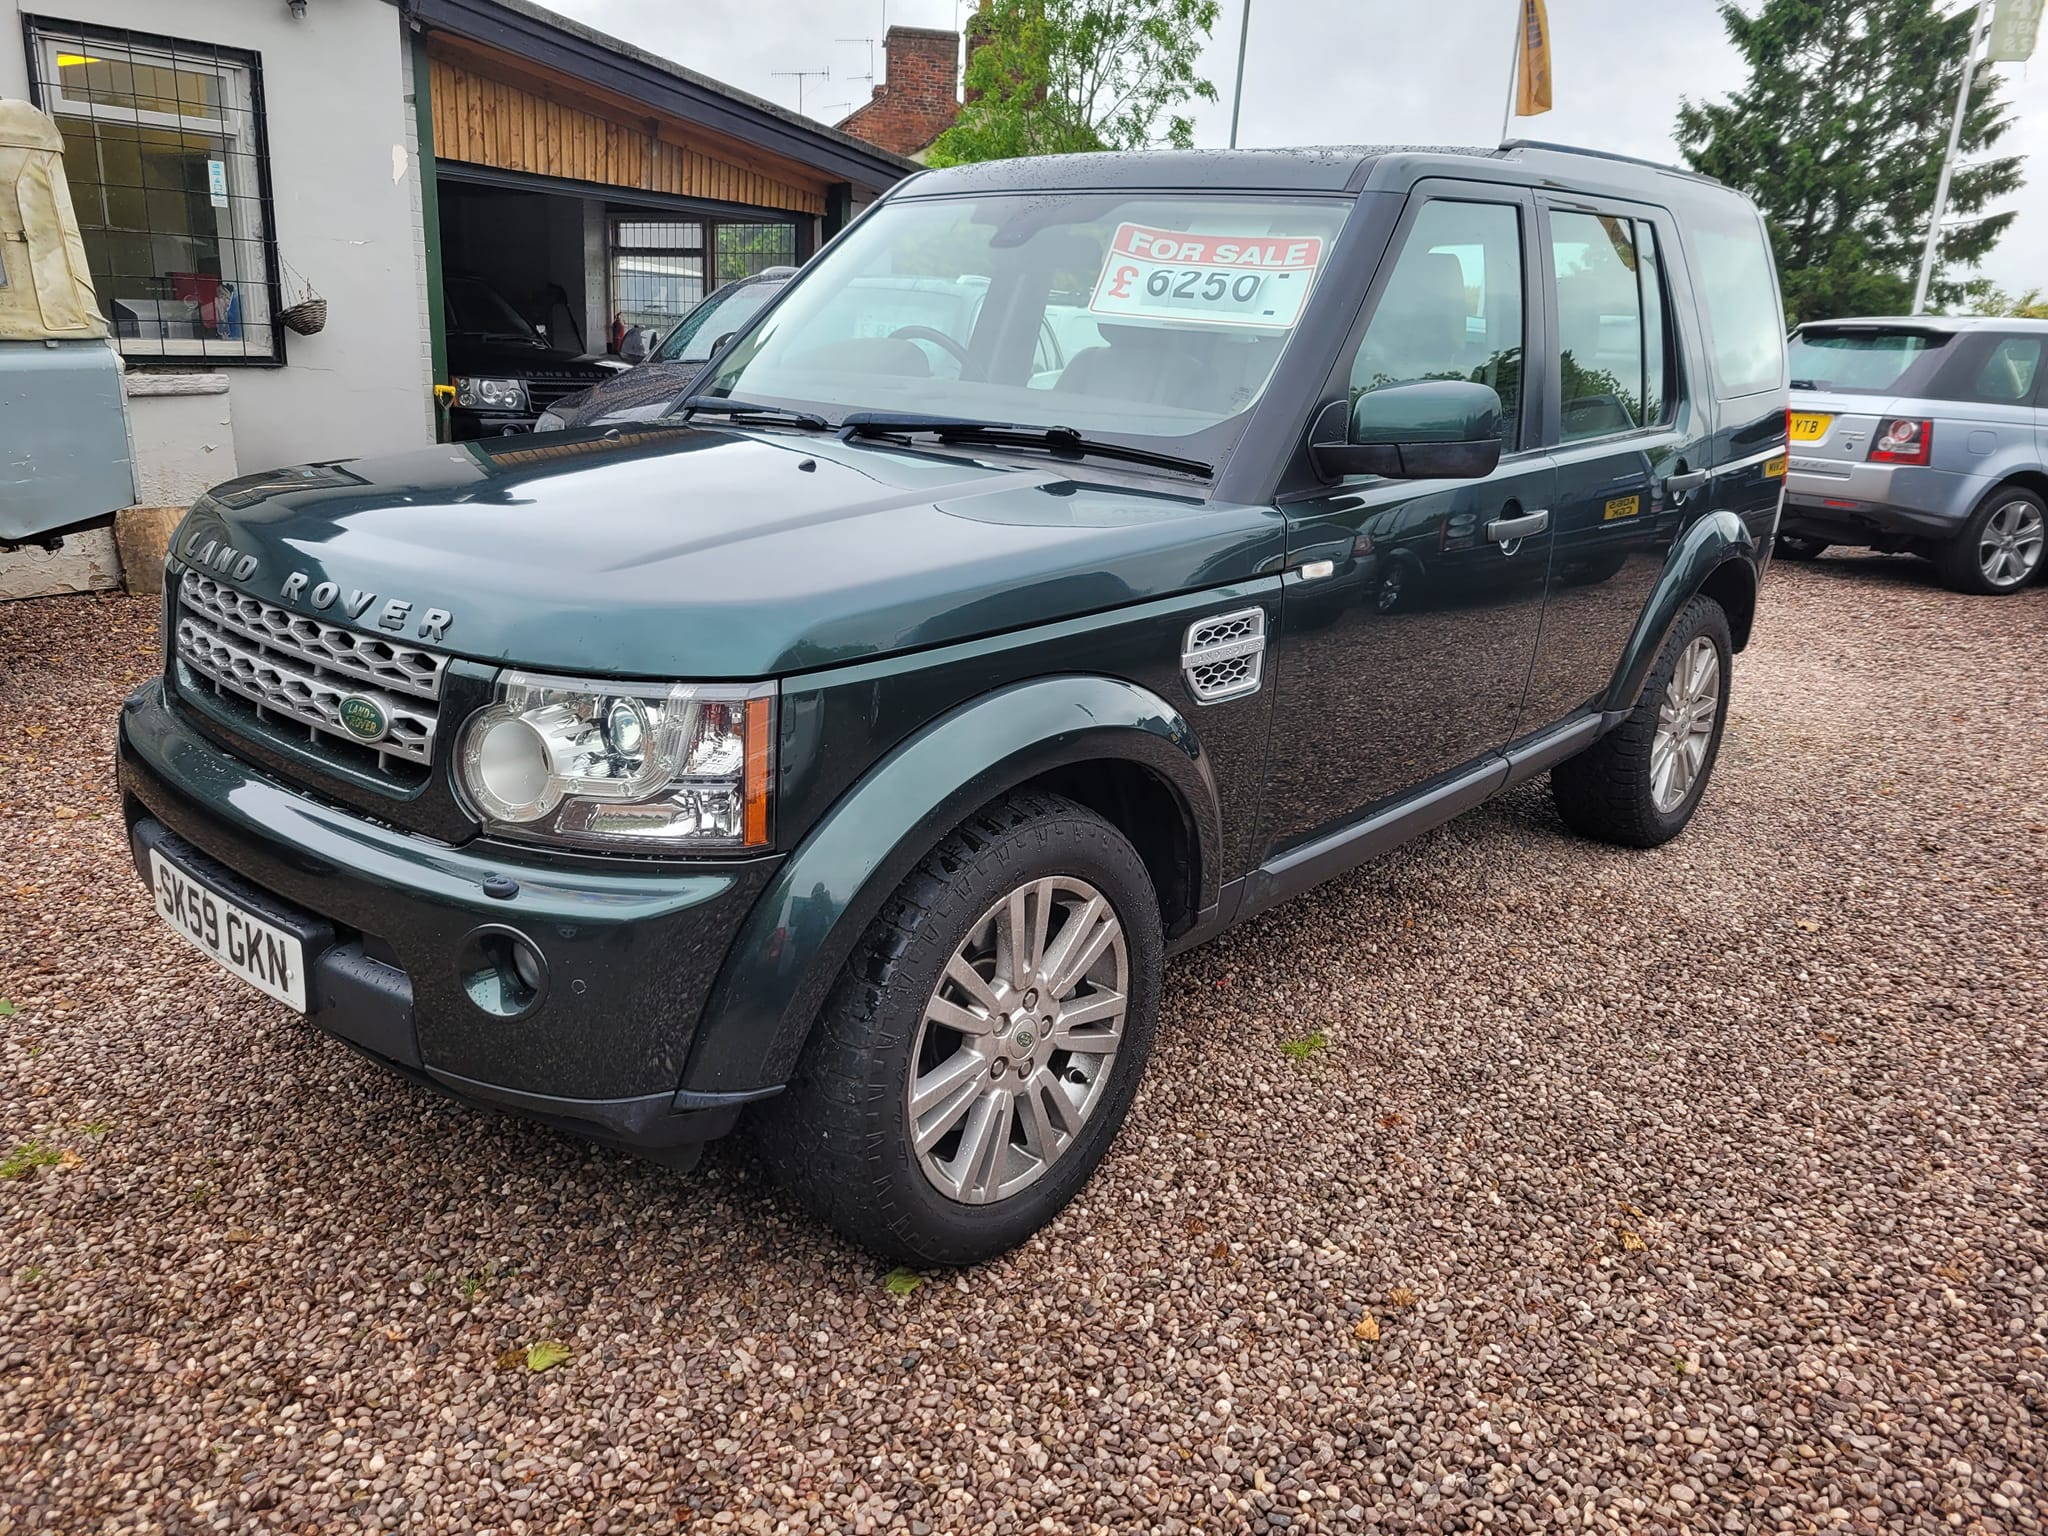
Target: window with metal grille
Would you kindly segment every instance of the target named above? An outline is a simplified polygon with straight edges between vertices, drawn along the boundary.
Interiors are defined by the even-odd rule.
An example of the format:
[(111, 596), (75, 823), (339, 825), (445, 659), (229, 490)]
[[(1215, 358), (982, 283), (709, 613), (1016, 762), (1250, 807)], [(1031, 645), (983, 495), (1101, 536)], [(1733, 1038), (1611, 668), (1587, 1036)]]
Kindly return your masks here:
[(611, 285), (613, 311), (628, 329), (650, 327), (663, 332), (705, 296), (705, 225), (701, 221), (657, 222), (640, 219), (618, 219), (613, 222)]
[(277, 252), (272, 232), (260, 65), (254, 53), (39, 17), (27, 17), (33, 99), (56, 120), (65, 140), (65, 170), (101, 308), (124, 356), (141, 360), (280, 363)]
[(768, 268), (796, 264), (796, 227), (792, 224), (720, 224), (716, 229), (716, 277), (719, 285), (757, 274)]
[(710, 223), (703, 221), (658, 222), (636, 217), (613, 220), (611, 268), (612, 311), (627, 329), (649, 327), (664, 333), (711, 291), (774, 266), (795, 264), (796, 229), (793, 224)]

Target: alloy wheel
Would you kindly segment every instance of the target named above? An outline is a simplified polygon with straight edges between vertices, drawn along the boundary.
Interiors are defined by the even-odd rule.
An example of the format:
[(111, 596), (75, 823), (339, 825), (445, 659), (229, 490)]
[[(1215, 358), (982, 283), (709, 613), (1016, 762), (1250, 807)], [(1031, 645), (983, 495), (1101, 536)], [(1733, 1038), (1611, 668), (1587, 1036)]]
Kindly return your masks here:
[(2041, 510), (2031, 502), (2016, 499), (2001, 506), (1987, 519), (1979, 539), (1978, 558), (1986, 583), (2001, 589), (2019, 586), (2039, 568), (2047, 535)]
[(1000, 1201), (1033, 1184), (1071, 1148), (1102, 1098), (1121, 1041), (1128, 1004), (1130, 965), (1126, 936), (1112, 905), (1093, 885), (1074, 877), (1053, 876), (1023, 883), (985, 911), (955, 951), (924, 1011), (912, 1053), (908, 1106), (915, 1153), (924, 1175), (947, 1198), (973, 1205)]
[(1651, 748), (1651, 788), (1653, 805), (1660, 814), (1671, 815), (1685, 802), (1705, 765), (1710, 750), (1719, 713), (1722, 670), (1718, 651), (1710, 635), (1696, 636), (1679, 656), (1663, 699)]

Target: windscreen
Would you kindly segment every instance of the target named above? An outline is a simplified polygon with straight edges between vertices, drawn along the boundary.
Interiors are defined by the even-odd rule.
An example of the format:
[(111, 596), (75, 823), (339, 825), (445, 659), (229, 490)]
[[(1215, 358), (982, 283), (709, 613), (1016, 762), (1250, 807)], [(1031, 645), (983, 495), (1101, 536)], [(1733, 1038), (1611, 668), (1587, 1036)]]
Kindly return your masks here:
[(688, 313), (666, 337), (654, 355), (654, 361), (708, 361), (720, 339), (736, 331), (752, 318), (783, 286), (780, 282), (755, 280), (735, 284), (710, 296)]
[(880, 207), (821, 255), (705, 387), (707, 393), (807, 409), (837, 420), (852, 412), (879, 411), (1064, 428), (1205, 457), (1208, 444), (1189, 444), (1245, 412), (1264, 390), (1329, 257), (1349, 206), (1340, 200), (1093, 194), (906, 199)]
[(1795, 334), (1790, 345), (1791, 384), (1793, 389), (1845, 393), (1897, 393), (1914, 378), (1927, 376), (1934, 362), (1927, 355), (1938, 351), (1946, 336), (1925, 331), (1860, 328), (1851, 330), (1806, 329)]
[(479, 279), (459, 278), (448, 282), (445, 289), (449, 328), (456, 332), (483, 337), (535, 342), (539, 339), (530, 325), (494, 290)]

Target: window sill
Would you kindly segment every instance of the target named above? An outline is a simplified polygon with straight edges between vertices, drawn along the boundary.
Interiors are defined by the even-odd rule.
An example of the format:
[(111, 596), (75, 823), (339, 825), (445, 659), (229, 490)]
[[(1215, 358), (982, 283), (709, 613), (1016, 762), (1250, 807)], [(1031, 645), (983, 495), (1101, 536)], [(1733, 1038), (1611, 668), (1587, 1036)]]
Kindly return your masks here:
[(131, 370), (213, 372), (218, 370), (247, 368), (274, 369), (286, 366), (284, 358), (267, 354), (233, 355), (150, 351), (146, 352), (131, 352), (123, 350), (120, 354), (125, 367)]

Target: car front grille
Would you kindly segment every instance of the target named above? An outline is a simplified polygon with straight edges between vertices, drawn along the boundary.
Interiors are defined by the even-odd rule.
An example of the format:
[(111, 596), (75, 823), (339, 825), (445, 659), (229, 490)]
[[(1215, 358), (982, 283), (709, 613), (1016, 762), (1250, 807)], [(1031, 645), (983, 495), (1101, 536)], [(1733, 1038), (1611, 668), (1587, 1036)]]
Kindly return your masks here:
[(535, 412), (543, 411), (567, 396), (589, 388), (602, 380), (600, 378), (573, 376), (567, 377), (528, 376), (527, 387), (530, 404)]
[[(353, 751), (341, 758), (391, 774), (431, 764), (447, 658), (436, 653), (327, 623), (260, 600), (189, 569), (179, 578), (175, 649), (185, 668), (221, 693), (254, 705), (260, 722), (302, 729), (326, 750), (342, 744)], [(341, 702), (352, 697), (372, 702), (387, 724), (383, 736), (368, 740), (342, 724)]]

